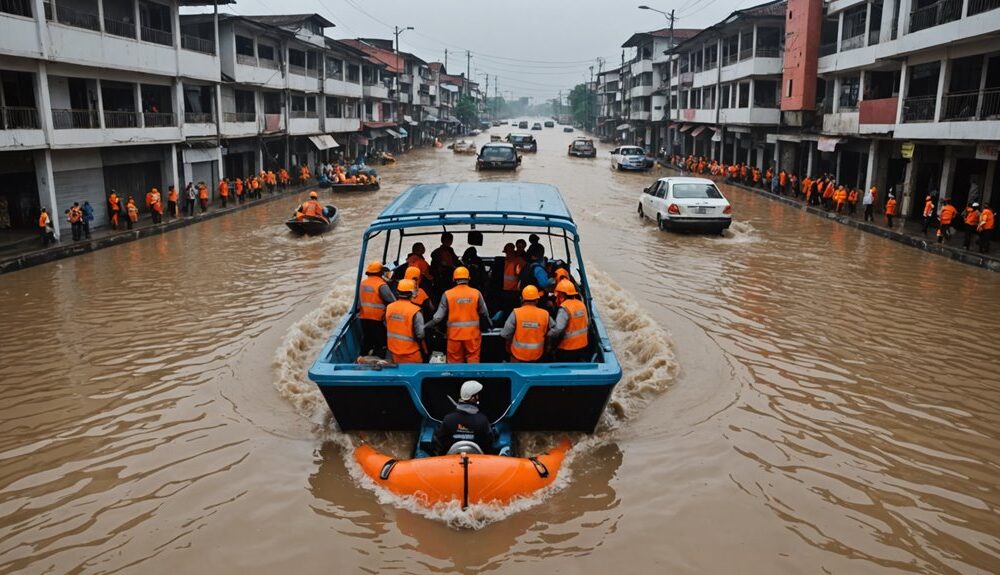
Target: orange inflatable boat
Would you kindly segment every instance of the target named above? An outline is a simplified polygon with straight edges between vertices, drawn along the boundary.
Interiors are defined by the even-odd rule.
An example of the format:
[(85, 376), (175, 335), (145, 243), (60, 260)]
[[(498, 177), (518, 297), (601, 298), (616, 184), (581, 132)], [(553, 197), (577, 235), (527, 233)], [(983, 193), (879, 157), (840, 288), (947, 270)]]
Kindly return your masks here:
[(356, 448), (354, 456), (366, 474), (379, 485), (398, 495), (413, 496), (426, 505), (456, 501), (461, 502), (463, 509), (471, 504), (482, 503), (506, 504), (517, 498), (528, 496), (554, 481), (570, 446), (569, 440), (563, 440), (558, 446), (545, 454), (529, 458), (474, 454), (457, 454), (405, 460), (397, 460), (378, 452), (366, 444)]

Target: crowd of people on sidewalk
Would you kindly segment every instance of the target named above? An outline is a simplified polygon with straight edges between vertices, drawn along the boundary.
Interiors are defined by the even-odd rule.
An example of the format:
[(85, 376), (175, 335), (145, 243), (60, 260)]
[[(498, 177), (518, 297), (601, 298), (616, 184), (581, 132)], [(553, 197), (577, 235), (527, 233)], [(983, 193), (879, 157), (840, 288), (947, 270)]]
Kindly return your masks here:
[[(209, 211), (211, 194), (207, 183), (202, 180), (196, 183), (189, 181), (182, 194), (172, 185), (167, 190), (166, 201), (157, 187), (151, 188), (144, 197), (144, 203), (153, 225), (162, 224), (166, 213), (167, 218), (194, 217), (196, 205), (200, 207), (200, 214)], [(288, 170), (282, 168), (277, 171), (263, 170), (258, 174), (244, 177), (222, 178), (216, 185), (219, 208), (226, 208), (231, 204), (240, 205), (246, 202), (262, 199), (265, 189), (269, 195), (286, 188), (293, 182)], [(110, 230), (119, 230), (123, 224), (128, 231), (140, 222), (140, 211), (134, 196), (129, 195), (124, 199), (112, 188), (107, 197), (107, 204)], [(64, 212), (72, 231), (73, 242), (91, 238), (91, 224), (94, 220), (94, 209), (88, 200), (81, 205), (77, 201)], [(38, 225), (43, 247), (47, 247), (54, 239), (54, 223), (45, 207), (40, 210)], [(297, 167), (298, 172), (296, 181), (299, 185), (308, 183), (312, 177), (307, 165)]]
[[(664, 159), (668, 166), (679, 171), (721, 179), (728, 183), (761, 189), (777, 195), (790, 197), (833, 213), (856, 216), (859, 202), (863, 211), (863, 221), (874, 223), (876, 208), (884, 213), (887, 228), (894, 229), (894, 219), (900, 216), (900, 207), (891, 187), (888, 194), (881, 196), (875, 184), (865, 191), (838, 180), (830, 174), (799, 176), (781, 169), (775, 171), (770, 165), (763, 170), (745, 163), (727, 164), (702, 157), (674, 155)], [(971, 195), (961, 215), (950, 199), (940, 199), (934, 193), (926, 195), (923, 213), (923, 232), (926, 236), (930, 228), (935, 226), (937, 242), (942, 243), (951, 238), (953, 229), (964, 231), (963, 249), (970, 250), (975, 237), (980, 253), (988, 253), (992, 237), (995, 232), (995, 213), (989, 204), (980, 205), (978, 196)]]

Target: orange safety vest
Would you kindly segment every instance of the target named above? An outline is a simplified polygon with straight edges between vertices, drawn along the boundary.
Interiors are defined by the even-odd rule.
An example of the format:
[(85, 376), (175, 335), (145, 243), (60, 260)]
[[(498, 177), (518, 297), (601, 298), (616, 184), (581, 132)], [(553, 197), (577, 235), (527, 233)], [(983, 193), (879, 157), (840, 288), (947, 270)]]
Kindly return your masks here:
[(834, 190), (834, 186), (833, 182), (830, 182), (826, 187), (823, 193), (823, 198), (824, 198), (828, 199), (832, 197)]
[(418, 306), (422, 306), (429, 298), (426, 292), (423, 288), (418, 288), (417, 294), (410, 300)]
[(785, 186), (787, 180), (787, 176), (785, 172), (781, 171), (778, 176), (779, 178), (779, 185), (783, 187)]
[(394, 356), (399, 356), (417, 353), (420, 349), (413, 330), (413, 320), (415, 315), (420, 312), (420, 307), (408, 300), (402, 299), (389, 304), (385, 311), (385, 320), (387, 332), (387, 347)]
[(992, 210), (988, 208), (984, 208), (981, 214), (979, 225), (979, 231), (988, 231), (993, 229), (995, 221), (994, 214)]
[(971, 226), (978, 225), (979, 221), (979, 213), (975, 209), (971, 208), (967, 208), (965, 218), (965, 225)]
[(281, 179), (282, 183), (287, 183), (289, 179), (289, 176), (287, 170), (283, 169), (281, 169), (279, 173), (280, 181)]
[(520, 258), (515, 257), (510, 257), (505, 260), (503, 275), (503, 285), (502, 289), (505, 291), (516, 291), (519, 287), (519, 275), (524, 263)]
[(116, 212), (120, 211), (119, 199), (116, 194), (111, 194), (109, 197), (109, 202), (112, 212)]
[(448, 306), (447, 329), (447, 339), (455, 341), (473, 340), (480, 337), (479, 308), (479, 299), (481, 295), (479, 291), (465, 284), (459, 284), (444, 293)]
[(218, 190), (221, 197), (228, 197), (229, 193), (229, 189), (228, 184), (225, 180), (219, 181)]
[(957, 214), (957, 210), (954, 206), (950, 205), (945, 205), (942, 209), (939, 217), (941, 225), (947, 225), (951, 224), (953, 219)]
[(82, 218), (82, 212), (78, 208), (70, 207), (68, 215), (68, 219), (70, 223), (78, 223)]
[(895, 199), (893, 198), (888, 200), (885, 209), (885, 215), (895, 215), (895, 211), (897, 203)]
[(566, 326), (563, 338), (558, 347), (559, 349), (568, 350), (575, 350), (583, 348), (588, 344), (588, 337), (589, 319), (587, 315), (586, 307), (582, 301), (578, 299), (567, 299), (560, 305), (569, 314), (569, 320)]
[(848, 196), (848, 202), (852, 204), (856, 204), (858, 200), (858, 192), (856, 189), (852, 189)]
[(209, 197), (207, 186), (202, 185), (198, 187), (199, 199), (203, 200), (207, 200)]
[(242, 195), (244, 188), (243, 181), (240, 179), (236, 179), (235, 182), (235, 189), (236, 195)]
[(315, 200), (310, 199), (303, 203), (302, 207), (302, 211), (303, 215), (311, 217), (323, 217), (323, 209), (319, 202)]
[(130, 200), (126, 207), (128, 214), (129, 219), (134, 222), (138, 221), (138, 209), (134, 202)]
[(39, 227), (43, 229), (47, 227), (49, 222), (49, 218), (48, 214), (43, 212), (39, 215), (38, 223)]
[(385, 316), (386, 305), (379, 294), (380, 287), (386, 284), (385, 280), (379, 275), (370, 275), (365, 277), (361, 282), (359, 292), (359, 310), (358, 315), (360, 319), (369, 320), (382, 321)]
[(162, 208), (161, 197), (158, 191), (151, 194), (151, 202), (150, 206), (152, 210), (158, 213), (162, 213)]
[(510, 352), (513, 357), (521, 361), (529, 362), (538, 360), (544, 352), (544, 343), (548, 328), (549, 316), (548, 312), (533, 305), (524, 305), (514, 310), (515, 322), (515, 331), (511, 341)]
[(925, 207), (923, 213), (923, 217), (931, 217), (933, 214), (933, 202), (929, 200), (925, 202)]
[(177, 188), (173, 188), (168, 191), (168, 201), (176, 202), (178, 199), (178, 191), (175, 189)]
[(429, 265), (427, 261), (421, 255), (415, 254), (410, 254), (406, 261), (408, 266), (419, 268), (422, 277), (430, 278)]

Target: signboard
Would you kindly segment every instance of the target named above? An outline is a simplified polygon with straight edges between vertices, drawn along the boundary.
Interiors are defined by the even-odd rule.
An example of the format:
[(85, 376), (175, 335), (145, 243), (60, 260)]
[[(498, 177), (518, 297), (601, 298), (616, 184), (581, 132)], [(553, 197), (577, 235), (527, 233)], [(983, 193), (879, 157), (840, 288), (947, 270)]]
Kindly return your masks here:
[(915, 147), (915, 144), (911, 142), (906, 142), (901, 144), (901, 154), (902, 158), (907, 159), (912, 159)]
[(1000, 143), (988, 143), (984, 144), (978, 144), (976, 148), (976, 159), (983, 160), (997, 160), (1000, 153)]

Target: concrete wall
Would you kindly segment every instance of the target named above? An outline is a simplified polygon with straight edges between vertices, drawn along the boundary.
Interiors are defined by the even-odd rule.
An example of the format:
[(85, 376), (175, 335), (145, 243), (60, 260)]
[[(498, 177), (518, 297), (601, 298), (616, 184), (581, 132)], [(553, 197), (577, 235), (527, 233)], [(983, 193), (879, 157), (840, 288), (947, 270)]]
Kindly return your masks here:
[(816, 97), (817, 61), (819, 49), (823, 7), (821, 3), (814, 0), (788, 0), (785, 22), (785, 47), (783, 63), (781, 93), (781, 109), (787, 111), (814, 110)]

